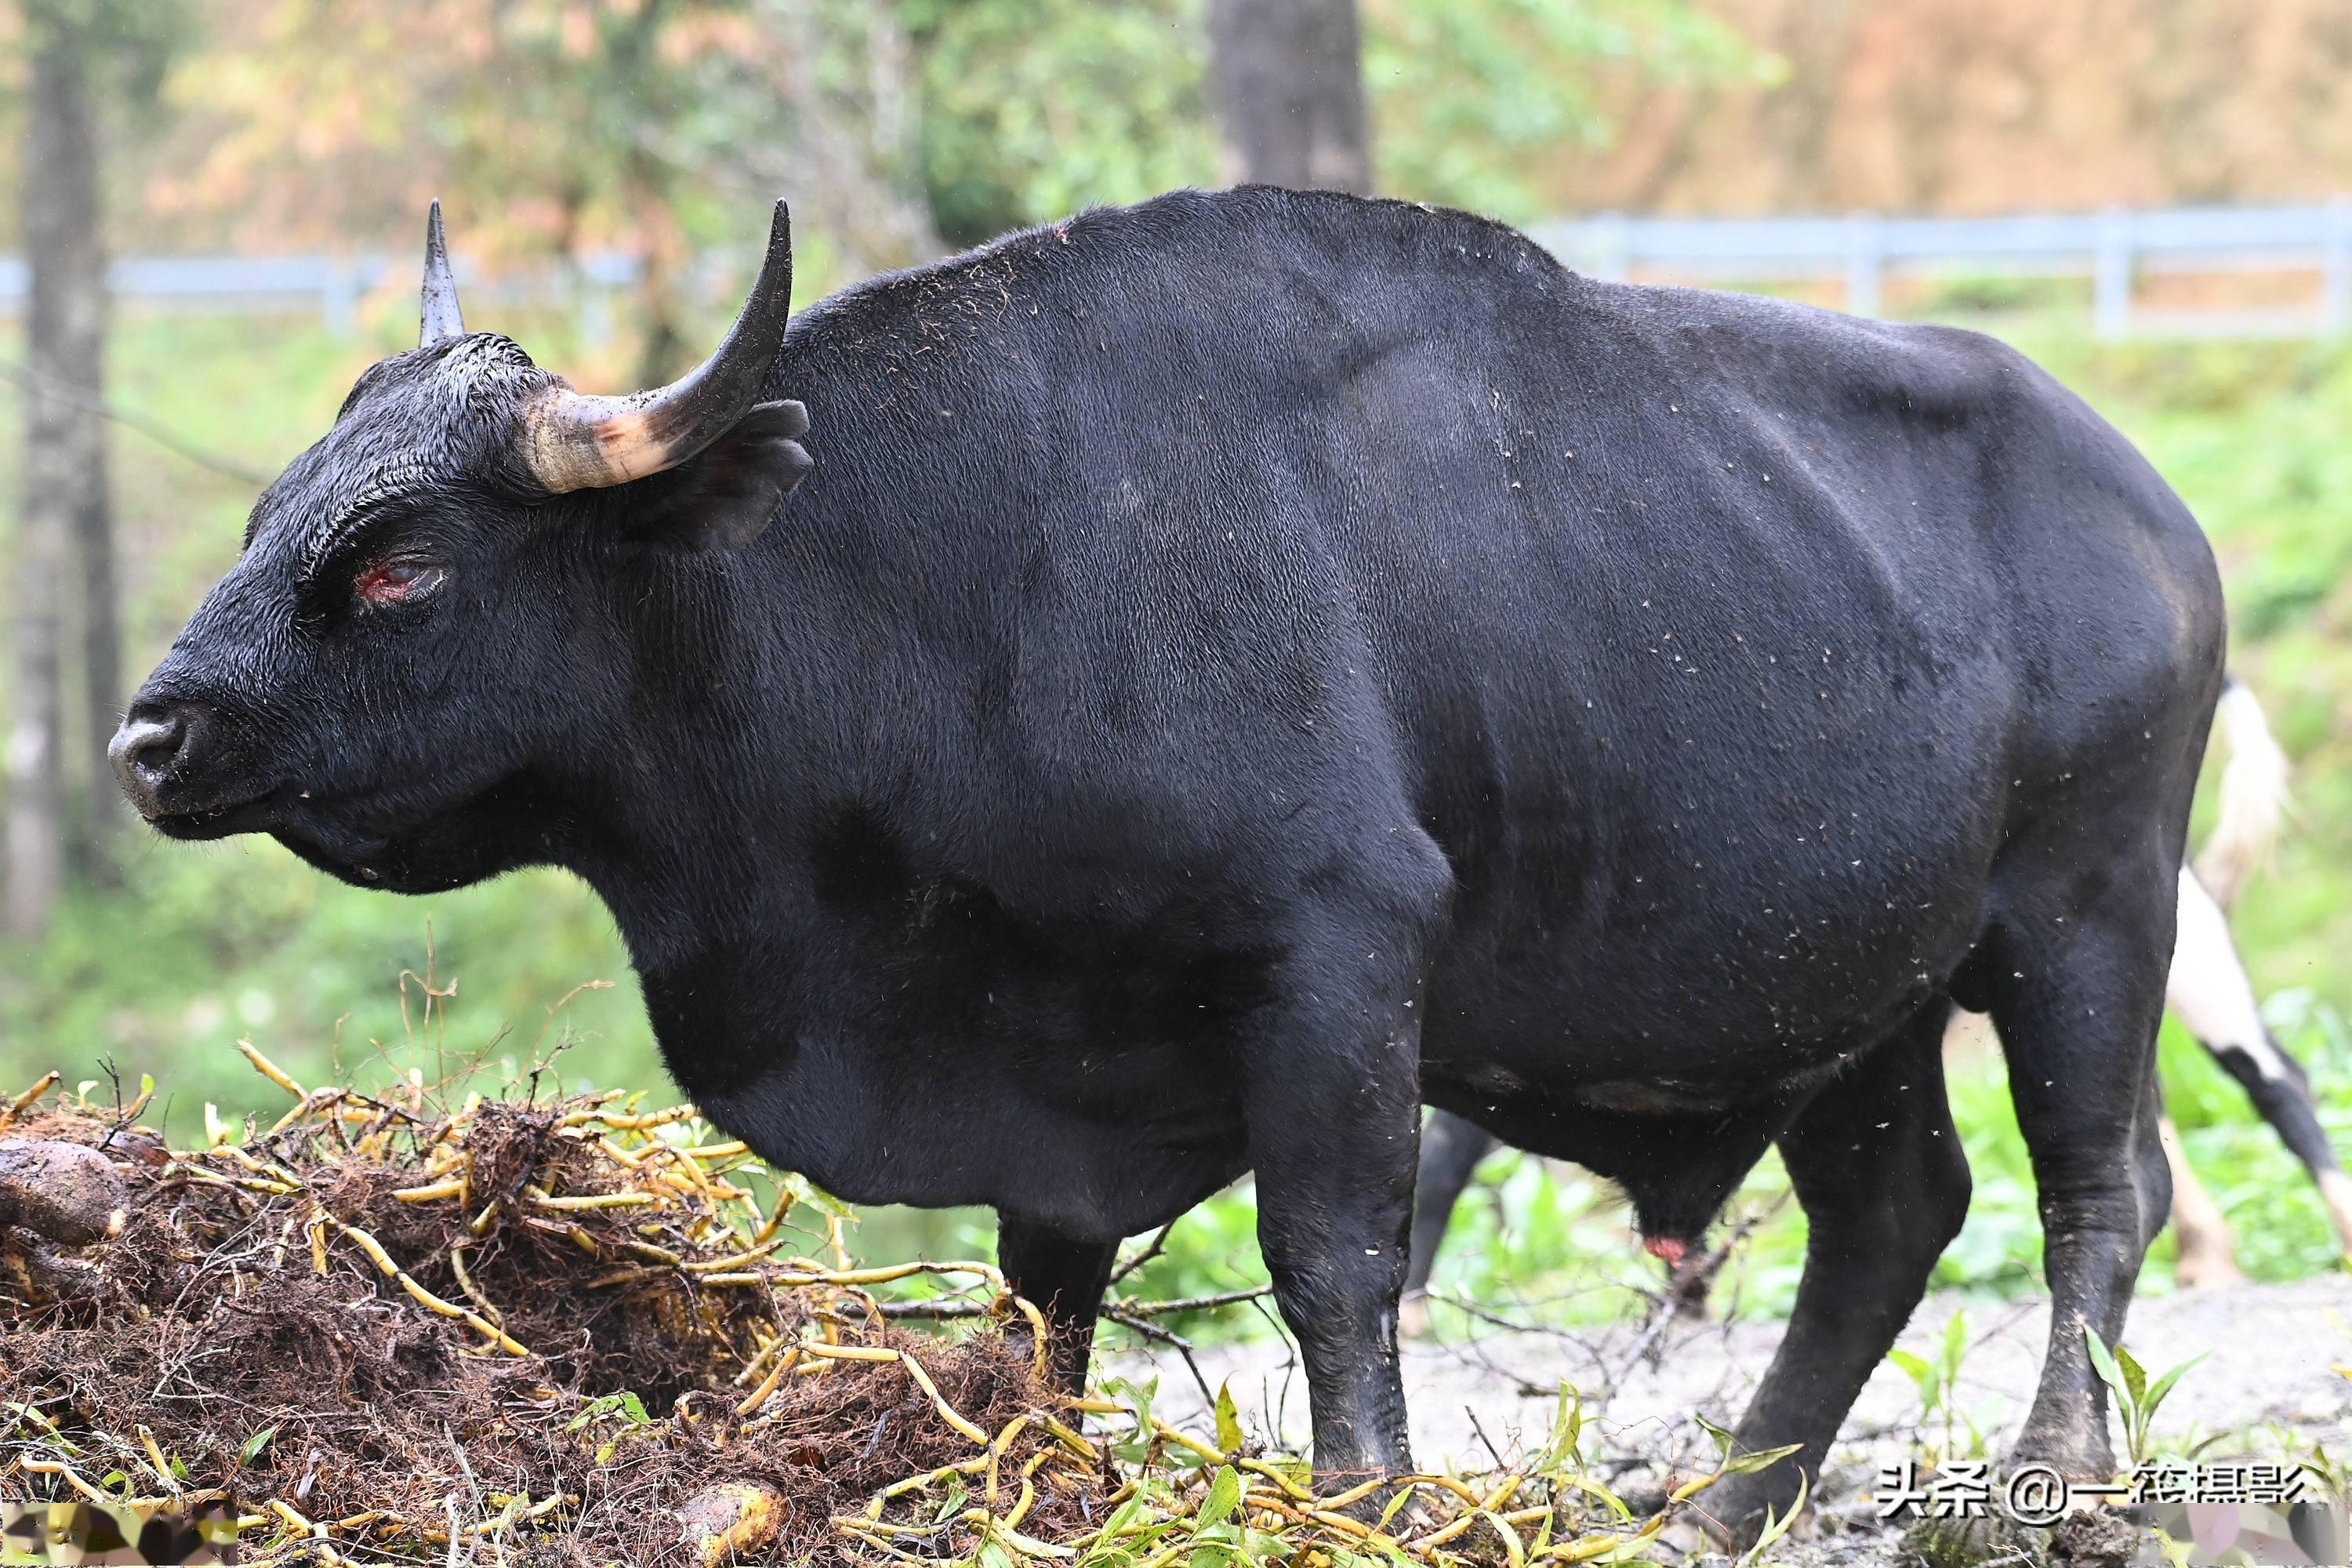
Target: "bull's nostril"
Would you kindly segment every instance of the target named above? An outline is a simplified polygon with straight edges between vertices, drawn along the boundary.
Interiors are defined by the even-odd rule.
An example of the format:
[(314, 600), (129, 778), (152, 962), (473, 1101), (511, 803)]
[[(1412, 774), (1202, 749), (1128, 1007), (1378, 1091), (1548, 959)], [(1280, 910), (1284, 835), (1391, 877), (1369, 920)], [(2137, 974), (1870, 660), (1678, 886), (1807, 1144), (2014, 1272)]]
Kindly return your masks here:
[(150, 786), (176, 762), (186, 742), (188, 727), (184, 713), (175, 710), (142, 713), (134, 709), (109, 744), (109, 758), (123, 785), (138, 793), (142, 785)]

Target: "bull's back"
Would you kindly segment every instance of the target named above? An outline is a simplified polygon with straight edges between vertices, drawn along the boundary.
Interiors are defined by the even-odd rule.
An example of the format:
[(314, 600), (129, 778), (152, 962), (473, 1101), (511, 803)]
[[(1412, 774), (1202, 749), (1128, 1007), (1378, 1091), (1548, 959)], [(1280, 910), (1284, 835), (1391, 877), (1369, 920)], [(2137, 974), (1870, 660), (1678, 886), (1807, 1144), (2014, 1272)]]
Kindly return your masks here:
[[(1328, 443), (1317, 513), (1350, 600), (1360, 609), (1421, 819), (1455, 868), (1457, 938), (1441, 989), (1507, 1031), (1544, 1025), (1654, 1061), (1659, 1016), (1708, 1049), (1727, 1036), (1866, 1034), (1949, 984), (1986, 922), (1986, 898), (2010, 843), (2046, 821), (2143, 820), (2143, 837), (2177, 835), (2220, 673), (2221, 612), (2210, 552), (2188, 511), (2123, 437), (2012, 350), (1972, 333), (1868, 322), (1773, 301), (1607, 285), (1552, 273), (1498, 247), (1484, 279), (1366, 279), (1356, 298), (1391, 308), (1293, 419), (1302, 444)], [(1446, 313), (1483, 283), (1489, 311)]]
[[(1587, 983), (1580, 1012), (1622, 1019), (1681, 1007), (1699, 1033), (1769, 1025), (1795, 1031), (1944, 978), (1977, 920), (1975, 901), (2021, 803), (2011, 779), (2091, 761), (2137, 723), (2152, 750), (2189, 745), (2205, 666), (2218, 671), (2218, 591), (2195, 525), (2124, 441), (2012, 353), (1973, 335), (1869, 323), (1771, 301), (1600, 284), (1570, 275), (1521, 235), (1462, 216), (1319, 195), (1188, 194), (1033, 233), (831, 307), (794, 337), (834, 379), (809, 397), (838, 447), (885, 446), (922, 466), (911, 612), (971, 646), (1000, 768), (1074, 858), (1146, 804), (1171, 872), (1190, 857), (1283, 868), (1282, 845), (1399, 804), (1454, 868), (1456, 983), (1555, 1006), (1560, 972)], [(825, 470), (805, 487), (860, 525), (908, 505), (905, 473)]]

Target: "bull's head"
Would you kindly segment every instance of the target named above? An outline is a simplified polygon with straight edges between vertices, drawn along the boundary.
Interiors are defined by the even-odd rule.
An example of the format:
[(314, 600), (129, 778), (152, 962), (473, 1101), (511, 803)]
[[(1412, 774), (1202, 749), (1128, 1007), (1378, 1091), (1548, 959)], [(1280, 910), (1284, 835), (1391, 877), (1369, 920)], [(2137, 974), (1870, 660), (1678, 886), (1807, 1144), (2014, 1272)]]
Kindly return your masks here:
[(810, 465), (801, 404), (760, 399), (778, 363), (790, 299), (788, 214), (779, 203), (761, 272), (739, 318), (713, 355), (675, 384), (627, 397), (584, 396), (541, 368), (509, 338), (464, 330), (436, 204), (428, 227), (420, 346), (375, 363), (358, 379), (330, 431), (268, 486), (253, 510), (243, 552), (135, 698), (109, 751), (124, 791), (144, 819), (176, 838), (268, 831), (315, 864), (352, 880), (414, 890), (457, 885), (534, 858), (561, 773), (619, 727), (630, 681), (581, 679), (621, 650), (622, 595), (642, 595), (655, 552), (739, 547), (759, 533)]

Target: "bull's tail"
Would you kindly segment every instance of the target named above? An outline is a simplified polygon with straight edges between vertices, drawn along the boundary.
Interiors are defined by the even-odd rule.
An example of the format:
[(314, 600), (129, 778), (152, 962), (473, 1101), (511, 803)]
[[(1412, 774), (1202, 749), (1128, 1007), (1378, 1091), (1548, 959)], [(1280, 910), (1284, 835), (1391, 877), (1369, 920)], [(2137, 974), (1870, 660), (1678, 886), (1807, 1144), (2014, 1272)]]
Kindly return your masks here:
[(2231, 908), (2249, 874), (2264, 859), (2276, 837), (2289, 803), (2288, 760), (2271, 731), (2260, 703), (2250, 689), (2231, 676), (2228, 678), (2216, 713), (2216, 727), (2230, 756), (2220, 785), (2220, 810), (2216, 826), (2192, 863), (2198, 879), (2223, 909)]

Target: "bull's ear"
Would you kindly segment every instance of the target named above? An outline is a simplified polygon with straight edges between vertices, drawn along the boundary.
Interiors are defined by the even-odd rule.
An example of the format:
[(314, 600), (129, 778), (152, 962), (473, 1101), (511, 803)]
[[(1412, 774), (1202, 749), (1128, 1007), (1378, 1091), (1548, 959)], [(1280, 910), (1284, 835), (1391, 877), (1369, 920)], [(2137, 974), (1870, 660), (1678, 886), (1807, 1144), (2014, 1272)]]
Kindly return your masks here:
[(737, 549), (751, 542), (765, 529), (786, 495), (814, 465), (800, 440), (810, 426), (805, 407), (795, 400), (755, 405), (739, 422), (696, 456), (672, 468), (621, 488), (631, 505), (630, 530), (639, 536), (680, 549)]

